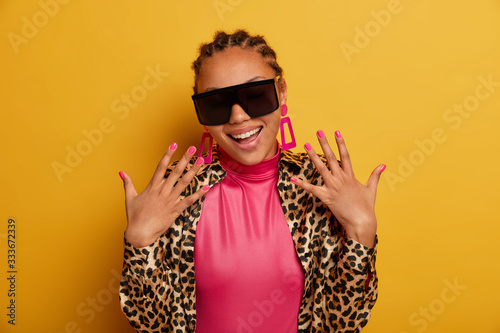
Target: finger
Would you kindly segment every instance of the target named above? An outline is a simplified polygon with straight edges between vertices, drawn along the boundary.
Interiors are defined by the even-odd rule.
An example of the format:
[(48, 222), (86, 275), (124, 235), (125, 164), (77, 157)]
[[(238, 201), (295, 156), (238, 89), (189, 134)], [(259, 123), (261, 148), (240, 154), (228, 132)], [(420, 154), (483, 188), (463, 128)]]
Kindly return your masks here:
[(321, 199), (320, 196), (319, 189), (318, 187), (311, 184), (300, 179), (294, 178), (296, 177), (292, 177), (291, 176), (290, 181), (306, 191), (317, 197)]
[[(304, 146), (311, 160), (323, 178), (325, 183), (327, 183), (327, 182), (332, 175), (330, 171), (322, 160), (321, 160), (312, 147), (308, 142)], [(339, 168), (337, 164), (337, 166), (337, 171)]]
[(138, 195), (137, 194), (137, 193), (131, 177), (126, 174), (126, 173), (122, 171), (121, 170), (119, 174), (123, 181), (125, 193), (125, 199), (126, 201)]
[(329, 166), (334, 174), (341, 169), (337, 160), (336, 156), (328, 142), (328, 141), (322, 130), (318, 130), (317, 135), (318, 139), (326, 158)]
[(177, 148), (177, 144), (175, 142), (170, 145), (170, 146), (165, 153), (160, 161), (150, 182), (150, 186), (152, 184), (160, 184), (162, 180), (163, 180), (167, 169), (170, 163), (170, 161), (175, 152)]
[(210, 187), (209, 185), (205, 185), (204, 187), (199, 189), (198, 191), (182, 200), (179, 202), (176, 208), (178, 213), (182, 213), (185, 209), (193, 204), (203, 196), (209, 191)]
[(376, 191), (379, 181), (381, 174), (385, 169), (387, 165), (383, 164), (378, 166), (372, 171), (372, 172), (365, 186), (371, 189)]
[(184, 174), (175, 186), (173, 191), (171, 192), (174, 197), (175, 195), (177, 198), (192, 181), (194, 177), (197, 173), (203, 164), (204, 163), (204, 159), (202, 157), (198, 157), (196, 161), (192, 166), (187, 173)]
[(185, 153), (181, 159), (178, 162), (166, 180), (165, 185), (168, 188), (173, 188), (175, 184), (183, 174), (193, 155), (196, 151), (196, 147), (192, 146), (185, 152)]
[(353, 171), (349, 153), (345, 144), (344, 138), (342, 136), (340, 132), (341, 131), (336, 131), (335, 133), (337, 145), (339, 151), (342, 168), (342, 169), (350, 174), (353, 174)]

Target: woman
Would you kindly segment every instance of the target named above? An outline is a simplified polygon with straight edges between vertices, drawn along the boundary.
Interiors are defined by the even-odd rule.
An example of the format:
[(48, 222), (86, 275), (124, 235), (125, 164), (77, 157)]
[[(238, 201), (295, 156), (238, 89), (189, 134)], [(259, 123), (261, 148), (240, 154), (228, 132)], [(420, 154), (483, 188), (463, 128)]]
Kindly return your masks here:
[(342, 165), (338, 163), (323, 131), (318, 131), (317, 136), (325, 157), (318, 156), (309, 143), (305, 144), (305, 153), (295, 154), (281, 148), (276, 139), (282, 116), (286, 114), (287, 87), (274, 52), (261, 36), (251, 36), (243, 29), (229, 35), (219, 31), (212, 42), (201, 46), (199, 58), (192, 64), (195, 72), (194, 100), (198, 118), (217, 143), (210, 159), (194, 158), (196, 147), (190, 147), (179, 161), (168, 167), (178, 144), (173, 143), (162, 158), (148, 186), (138, 195), (129, 175), (119, 172), (124, 182), (128, 224), (125, 234), (125, 257), (120, 292), (122, 309), (133, 327), (142, 332), (220, 332), (358, 332), (366, 325), (377, 296), (377, 279), (375, 274), (376, 226), (374, 207), (377, 184), (385, 165), (376, 167), (365, 186), (357, 181), (353, 173), (347, 149), (339, 131), (335, 135)]

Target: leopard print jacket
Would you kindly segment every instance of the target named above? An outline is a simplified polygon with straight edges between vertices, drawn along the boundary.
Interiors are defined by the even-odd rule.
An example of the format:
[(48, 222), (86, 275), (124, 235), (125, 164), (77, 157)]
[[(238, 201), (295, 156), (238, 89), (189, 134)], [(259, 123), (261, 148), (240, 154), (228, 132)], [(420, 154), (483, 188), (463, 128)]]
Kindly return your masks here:
[[(277, 185), (283, 209), (304, 273), (303, 297), (298, 316), (298, 332), (359, 332), (367, 324), (378, 293), (378, 281), (375, 269), (377, 239), (373, 248), (368, 248), (350, 238), (330, 211), (322, 202), (291, 182), (290, 177), (302, 178), (315, 185), (322, 185), (322, 178), (306, 153), (296, 154), (284, 150), (280, 154), (280, 171)], [(204, 197), (183, 212), (165, 234), (150, 245), (142, 248), (136, 248), (125, 240), (124, 260), (120, 290), (121, 309), (131, 324), (138, 332), (195, 332), (196, 326), (195, 279), (194, 264), (194, 245), (196, 228), (203, 207)], [(183, 193), (184, 197), (196, 192), (202, 185), (219, 183), (225, 176), (225, 171), (221, 166), (214, 149), (213, 163), (204, 166)]]

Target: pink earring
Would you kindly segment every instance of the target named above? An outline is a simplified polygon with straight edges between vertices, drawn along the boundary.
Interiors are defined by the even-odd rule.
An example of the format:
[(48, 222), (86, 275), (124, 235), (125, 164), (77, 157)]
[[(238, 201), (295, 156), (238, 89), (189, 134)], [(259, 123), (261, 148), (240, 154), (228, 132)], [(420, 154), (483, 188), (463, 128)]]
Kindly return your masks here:
[[(284, 118), (281, 118), (280, 125), (281, 141), (283, 150), (287, 150), (296, 147), (296, 143), (293, 130), (291, 123), (291, 121), (289, 117), (285, 117), (288, 111), (286, 104), (281, 105), (281, 116)], [(288, 124), (288, 129), (290, 133), (291, 141), (292, 142), (286, 143), (285, 140), (285, 133), (284, 128), (285, 124)]]
[(208, 148), (208, 156), (204, 157), (203, 157), (205, 165), (206, 164), (210, 164), (212, 161), (212, 154), (213, 138), (208, 130), (202, 134), (201, 142), (200, 147), (198, 153), (198, 157), (202, 157), (205, 144), (207, 138), (209, 139)]

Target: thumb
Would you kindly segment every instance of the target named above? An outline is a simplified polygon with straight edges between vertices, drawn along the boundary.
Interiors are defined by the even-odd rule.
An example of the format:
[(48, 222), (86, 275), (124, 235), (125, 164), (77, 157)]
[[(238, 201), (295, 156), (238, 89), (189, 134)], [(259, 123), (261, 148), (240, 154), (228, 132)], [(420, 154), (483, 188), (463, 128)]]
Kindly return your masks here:
[(119, 175), (123, 181), (125, 193), (125, 200), (127, 201), (131, 198), (132, 198), (138, 195), (137, 194), (135, 187), (131, 178), (125, 172), (121, 171), (120, 170)]
[(381, 174), (385, 169), (387, 165), (383, 164), (378, 166), (372, 171), (372, 172), (366, 184), (367, 187), (376, 191), (379, 181)]

